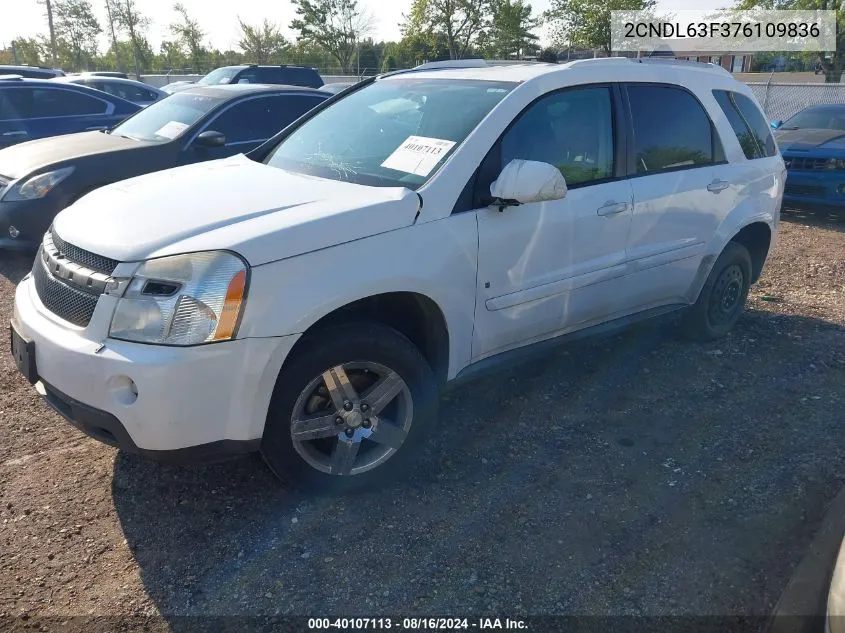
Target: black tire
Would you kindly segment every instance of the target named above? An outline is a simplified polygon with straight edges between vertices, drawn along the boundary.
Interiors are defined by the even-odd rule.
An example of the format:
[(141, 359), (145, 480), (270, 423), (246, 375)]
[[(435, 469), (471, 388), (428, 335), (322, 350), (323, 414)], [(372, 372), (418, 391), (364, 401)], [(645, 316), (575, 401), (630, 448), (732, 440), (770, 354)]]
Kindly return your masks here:
[[(390, 483), (402, 477), (421, 451), (436, 422), (438, 403), (438, 389), (433, 371), (415, 345), (395, 329), (375, 322), (356, 322), (325, 327), (306, 334), (280, 372), (271, 401), (260, 449), (265, 462), (278, 477), (296, 487), (312, 491), (335, 493)], [(331, 457), (340, 443), (341, 435), (296, 443), (292, 436), (294, 408), (321, 396), (304, 394), (306, 388), (310, 391), (315, 379), (327, 395), (326, 382), (319, 379), (323, 373), (338, 366), (353, 365), (357, 362), (377, 364), (397, 373), (407, 388), (395, 399), (411, 398), (412, 405), (403, 409), (411, 421), (401, 445), (383, 462), (363, 472), (342, 475), (325, 473), (306, 461), (300, 451), (310, 455), (312, 449), (320, 460), (324, 449)], [(389, 450), (368, 439), (359, 440), (362, 459), (370, 452)], [(323, 401), (325, 407), (312, 415), (347, 415), (333, 406), (329, 396), (324, 396)], [(365, 395), (368, 389), (362, 389), (358, 395)], [(349, 429), (345, 423), (337, 429)], [(404, 406), (393, 401), (390, 406)], [(350, 383), (356, 377), (349, 373)]]
[(752, 272), (751, 258), (746, 248), (738, 243), (730, 241), (716, 261), (699, 295), (698, 299), (685, 316), (682, 326), (683, 334), (690, 339), (704, 342), (715, 340), (724, 336), (734, 327), (742, 312), (749, 291)]

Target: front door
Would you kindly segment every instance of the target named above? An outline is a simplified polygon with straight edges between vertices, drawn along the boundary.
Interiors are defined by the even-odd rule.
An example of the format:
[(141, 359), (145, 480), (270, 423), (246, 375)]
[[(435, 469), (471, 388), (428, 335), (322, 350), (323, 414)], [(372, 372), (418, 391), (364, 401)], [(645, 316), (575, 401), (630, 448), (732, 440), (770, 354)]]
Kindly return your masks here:
[(494, 206), (476, 209), (479, 232), (478, 286), (473, 347), (474, 360), (605, 320), (626, 309), (616, 300), (625, 270), (627, 241), (632, 215), (632, 190), (624, 176), (623, 152), (619, 151), (622, 127), (613, 114), (621, 108), (612, 86), (598, 85), (561, 90), (546, 95), (527, 108), (499, 141), (486, 161), (494, 160), (493, 178), (513, 158), (540, 161), (555, 165), (565, 177), (569, 190), (562, 200), (507, 207), (501, 212)]

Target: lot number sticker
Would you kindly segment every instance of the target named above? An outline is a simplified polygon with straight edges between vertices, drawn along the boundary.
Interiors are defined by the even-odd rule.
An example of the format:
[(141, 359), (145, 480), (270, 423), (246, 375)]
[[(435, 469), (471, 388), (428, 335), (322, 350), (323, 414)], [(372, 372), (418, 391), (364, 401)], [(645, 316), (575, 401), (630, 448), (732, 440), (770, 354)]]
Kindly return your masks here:
[(187, 124), (177, 121), (170, 121), (155, 132), (155, 135), (170, 139), (176, 138), (180, 134), (189, 127)]
[(418, 136), (410, 136), (380, 165), (383, 167), (421, 176), (427, 176), (444, 156), (456, 143), (452, 141)]

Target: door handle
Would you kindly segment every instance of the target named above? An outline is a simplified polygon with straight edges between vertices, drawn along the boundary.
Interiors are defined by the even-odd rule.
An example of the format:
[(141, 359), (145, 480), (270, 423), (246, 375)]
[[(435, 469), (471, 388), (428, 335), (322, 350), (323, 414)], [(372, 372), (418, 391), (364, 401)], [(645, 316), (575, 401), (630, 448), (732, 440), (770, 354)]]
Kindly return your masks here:
[(27, 131), (19, 130), (21, 131), (12, 131), (3, 133), (2, 136), (8, 137), (19, 136), (28, 136), (28, 135)]
[(625, 202), (614, 202), (610, 201), (597, 209), (597, 214), (601, 216), (605, 216), (616, 215), (629, 209), (629, 203)]
[(730, 183), (724, 180), (716, 179), (707, 185), (707, 191), (717, 194), (726, 189), (730, 186)]

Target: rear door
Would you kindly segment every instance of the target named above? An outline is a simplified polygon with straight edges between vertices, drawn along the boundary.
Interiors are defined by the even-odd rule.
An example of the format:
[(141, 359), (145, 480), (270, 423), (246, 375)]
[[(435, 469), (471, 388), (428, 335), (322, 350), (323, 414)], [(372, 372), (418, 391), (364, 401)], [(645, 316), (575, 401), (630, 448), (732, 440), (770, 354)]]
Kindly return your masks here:
[(723, 149), (707, 112), (695, 96), (680, 86), (649, 83), (628, 83), (625, 88), (633, 140), (629, 154), (629, 171), (634, 200), (634, 209), (627, 251), (629, 262), (629, 283), (625, 284), (623, 300), (638, 311), (673, 304), (684, 304), (704, 254), (706, 244), (714, 234), (722, 216), (725, 196), (718, 196), (727, 185), (721, 182), (715, 168), (725, 162)]
[(5, 87), (0, 89), (0, 149), (21, 142), (29, 140), (29, 131), (22, 117), (18, 103), (21, 100), (13, 98), (13, 95), (21, 96), (15, 92), (23, 89), (17, 88)]
[(111, 124), (111, 114), (115, 108), (111, 102), (83, 92), (62, 87), (39, 86), (34, 88), (32, 106), (34, 115), (31, 124), (39, 136), (48, 136), (102, 129), (107, 129)]

